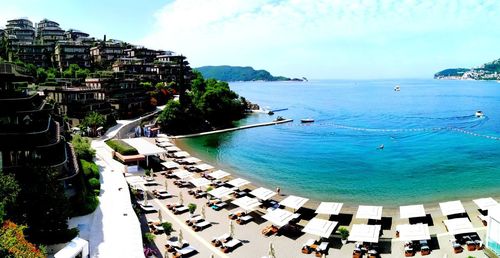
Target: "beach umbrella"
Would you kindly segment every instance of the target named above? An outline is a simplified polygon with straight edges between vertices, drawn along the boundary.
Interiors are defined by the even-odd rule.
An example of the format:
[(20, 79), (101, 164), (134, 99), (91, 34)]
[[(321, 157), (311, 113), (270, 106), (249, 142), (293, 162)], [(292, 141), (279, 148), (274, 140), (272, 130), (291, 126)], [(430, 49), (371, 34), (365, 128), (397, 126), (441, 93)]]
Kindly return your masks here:
[(162, 214), (161, 210), (158, 210), (158, 218), (160, 222), (161, 224), (162, 222)]
[(269, 247), (268, 254), (268, 258), (276, 258), (275, 254), (275, 250), (273, 245), (272, 242), (270, 242)]
[(324, 252), (322, 255), (322, 258), (326, 258), (326, 254)]
[(233, 220), (230, 220), (229, 227), (229, 233), (232, 238), (234, 238), (234, 227)]
[(143, 194), (143, 201), (144, 199), (143, 205), (146, 206), (148, 205), (148, 202), (147, 193), (144, 189)]
[(181, 191), (179, 194), (179, 202), (182, 206), (183, 204), (184, 199), (183, 201), (183, 195)]
[(180, 246), (183, 246), (183, 235), (182, 230), (179, 230), (178, 241)]
[(204, 220), (206, 218), (205, 211), (205, 206), (202, 206), (201, 211), (201, 215), (203, 218)]
[(169, 258), (170, 257), (168, 251), (166, 250), (164, 254), (163, 258)]
[(214, 258), (214, 255), (212, 254), (211, 253), (210, 258)]
[(165, 191), (168, 191), (168, 180), (165, 180)]

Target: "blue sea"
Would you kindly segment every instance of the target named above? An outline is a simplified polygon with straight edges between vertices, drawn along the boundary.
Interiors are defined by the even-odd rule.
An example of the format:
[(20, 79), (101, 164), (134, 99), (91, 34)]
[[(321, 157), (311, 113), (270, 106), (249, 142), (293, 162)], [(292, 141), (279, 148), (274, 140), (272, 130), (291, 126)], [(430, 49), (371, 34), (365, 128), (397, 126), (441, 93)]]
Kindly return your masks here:
[[(231, 88), (242, 96), (264, 108), (275, 109), (288, 108), (271, 116), (264, 114), (252, 114), (237, 123), (241, 125), (270, 121), (279, 116), (294, 119), (293, 123), (255, 128), (208, 136), (179, 140), (181, 146), (211, 164), (263, 186), (274, 189), (279, 186), (284, 194), (293, 194), (319, 201), (337, 201), (352, 204), (377, 204), (391, 206), (419, 203), (435, 203), (439, 201), (500, 195), (500, 83), (492, 81), (400, 80), (351, 81), (347, 80), (322, 80), (306, 82), (260, 82), (230, 83)], [(309, 124), (300, 124), (301, 118), (313, 118), (316, 122)], [(474, 115), (477, 110), (482, 110), (486, 116), (478, 118)], [(401, 92), (393, 91), (396, 84), (401, 86)]]

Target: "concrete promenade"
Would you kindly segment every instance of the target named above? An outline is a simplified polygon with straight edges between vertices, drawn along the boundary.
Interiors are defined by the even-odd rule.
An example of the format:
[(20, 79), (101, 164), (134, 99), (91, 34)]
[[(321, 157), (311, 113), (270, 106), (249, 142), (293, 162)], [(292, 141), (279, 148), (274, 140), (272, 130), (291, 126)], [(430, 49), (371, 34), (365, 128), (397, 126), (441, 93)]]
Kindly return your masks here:
[(172, 136), (169, 138), (176, 139), (202, 136), (221, 133), (252, 128), (259, 127), (275, 125), (292, 122), (294, 120), (292, 119), (284, 119), (286, 120), (268, 122), (255, 124), (247, 125), (236, 127), (224, 129), (205, 132), (192, 134), (175, 136)]

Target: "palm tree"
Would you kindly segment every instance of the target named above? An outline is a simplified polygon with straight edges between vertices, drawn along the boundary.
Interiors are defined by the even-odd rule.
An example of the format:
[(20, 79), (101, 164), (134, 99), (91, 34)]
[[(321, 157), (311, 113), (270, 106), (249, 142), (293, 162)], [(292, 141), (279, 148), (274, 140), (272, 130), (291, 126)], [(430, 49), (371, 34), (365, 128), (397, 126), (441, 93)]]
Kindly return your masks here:
[(97, 128), (101, 127), (105, 125), (106, 120), (104, 116), (96, 112), (92, 112), (86, 116), (82, 122), (82, 126), (90, 128), (90, 136), (96, 136), (97, 134)]

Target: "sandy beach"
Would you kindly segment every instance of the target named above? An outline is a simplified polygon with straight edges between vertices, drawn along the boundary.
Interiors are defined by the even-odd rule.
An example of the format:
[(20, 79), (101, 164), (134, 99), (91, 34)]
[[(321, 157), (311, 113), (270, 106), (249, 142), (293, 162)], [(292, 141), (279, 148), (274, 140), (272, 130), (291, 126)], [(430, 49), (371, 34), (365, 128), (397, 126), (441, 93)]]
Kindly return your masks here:
[[(190, 188), (178, 188), (173, 182), (177, 179), (168, 179), (156, 171), (154, 178), (157, 184), (152, 186), (141, 186), (148, 191), (148, 202), (158, 209), (162, 211), (162, 219), (172, 223), (175, 230), (170, 237), (175, 240), (178, 235), (179, 230), (182, 230), (184, 239), (198, 251), (192, 257), (208, 257), (211, 253), (218, 257), (262, 257), (267, 255), (268, 245), (272, 242), (275, 247), (277, 257), (313, 257), (314, 254), (301, 254), (301, 247), (310, 239), (320, 240), (318, 236), (302, 233), (294, 236), (278, 235), (267, 237), (260, 233), (263, 228), (272, 224), (260, 217), (266, 213), (265, 209), (260, 208), (250, 213), (254, 220), (244, 225), (239, 225), (233, 222), (234, 228), (234, 238), (241, 240), (242, 244), (230, 253), (224, 254), (221, 249), (211, 245), (210, 240), (229, 232), (229, 223), (228, 214), (242, 209), (230, 203), (234, 198), (228, 198), (222, 199), (229, 204), (218, 212), (206, 206), (206, 198), (196, 199), (187, 193)], [(442, 257), (446, 254), (450, 257), (483, 257), (484, 253), (480, 251), (467, 251), (466, 245), (463, 252), (459, 254), (454, 254), (450, 240), (455, 237), (448, 233), (442, 221), (448, 218), (442, 215), (438, 204), (425, 205), (426, 215), (431, 218), (429, 222), (429, 230), (432, 238), (429, 242), (432, 252), (428, 257)], [(384, 208), (382, 215), (382, 230), (379, 242), (380, 257), (404, 257), (404, 243), (395, 237), (395, 229), (397, 225), (408, 224), (408, 219), (399, 219), (399, 209), (393, 208)], [(167, 208), (167, 204), (179, 202), (179, 196), (182, 192), (184, 205), (191, 203), (198, 205), (195, 214), (200, 214), (201, 207), (205, 207), (205, 217), (212, 225), (200, 232), (196, 232), (184, 222), (190, 217), (189, 211), (176, 216)], [(346, 227), (350, 230), (353, 224), (367, 224), (367, 219), (356, 219), (354, 215), (359, 207), (351, 205), (344, 205), (339, 216), (318, 215), (319, 218), (339, 221), (339, 225)], [(334, 232), (330, 238), (322, 241), (329, 241), (329, 247), (327, 257), (351, 257), (355, 242), (349, 242), (343, 246), (340, 240), (339, 234)], [(481, 239), (485, 238), (486, 228), (476, 216), (480, 214), (476, 205), (471, 200), (462, 200), (468, 216)], [(311, 218), (315, 216), (314, 212), (319, 202), (311, 200), (304, 206), (296, 212), (303, 214), (297, 224), (299, 228), (305, 226)], [(168, 237), (164, 234), (158, 234), (155, 240), (155, 244), (162, 256), (165, 254)], [(153, 197), (152, 190), (164, 190), (165, 179), (168, 183), (168, 192), (174, 196), (161, 200)], [(150, 221), (158, 220), (158, 213), (150, 213), (145, 215), (146, 219)], [(279, 196), (274, 196), (274, 200), (279, 201), (287, 197), (286, 190)], [(258, 186), (255, 185), (247, 185), (241, 189), (248, 192)], [(225, 182), (231, 178), (224, 178)], [(420, 252), (415, 255), (420, 257)]]

